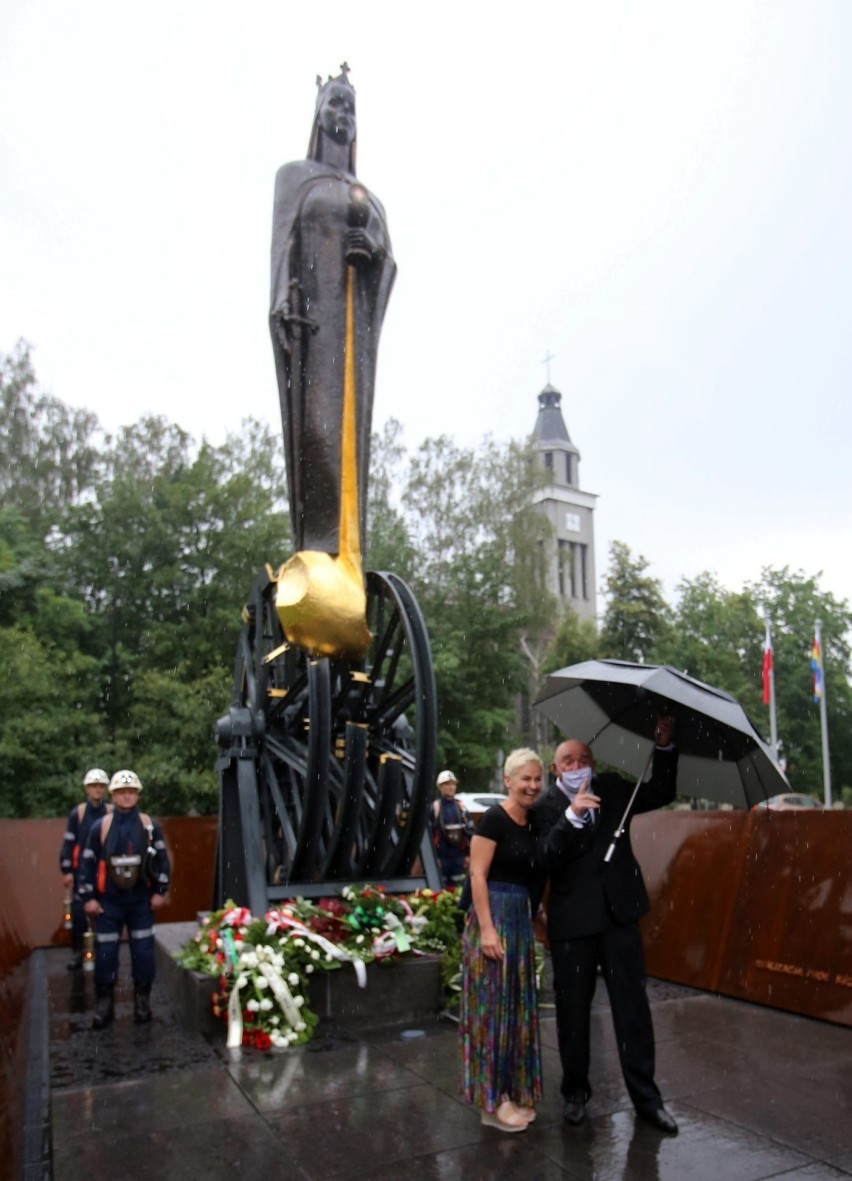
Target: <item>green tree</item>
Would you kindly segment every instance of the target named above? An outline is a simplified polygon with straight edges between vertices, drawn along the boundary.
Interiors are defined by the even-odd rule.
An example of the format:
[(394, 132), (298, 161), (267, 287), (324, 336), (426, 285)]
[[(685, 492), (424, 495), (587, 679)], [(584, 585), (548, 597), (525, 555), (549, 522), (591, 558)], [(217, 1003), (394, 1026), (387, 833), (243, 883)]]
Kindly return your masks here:
[(679, 596), (671, 629), (656, 645), (655, 658), (735, 696), (747, 711), (761, 733), (768, 733), (768, 718), (762, 703), (762, 659), (764, 628), (754, 597), (750, 591), (732, 592), (722, 587), (713, 573), (704, 572), (693, 579), (682, 579), (677, 588)]
[(199, 671), (191, 661), (173, 669), (144, 669), (136, 680), (129, 728), (122, 736), (124, 754), (115, 755), (120, 764), (129, 762), (156, 794), (156, 808), (162, 815), (214, 814), (218, 806), (219, 778), (214, 769), (213, 727), (216, 718), (225, 712), (230, 694), (231, 670), (215, 667)]
[(518, 742), (517, 703), (528, 692), (528, 671), (521, 647), (521, 635), (544, 626), (553, 603), (543, 590), (542, 538), (548, 525), (533, 507), (532, 496), (542, 477), (532, 461), (529, 448), (516, 442), (504, 448), (487, 439), (478, 450), (458, 448), (447, 436), (425, 441), (412, 459), (402, 498), (416, 559), (412, 583), (429, 627), (438, 690), (440, 762), (451, 765), (467, 784), (484, 787), (493, 773), (495, 753)]
[(0, 358), (0, 624), (6, 674), (0, 694), (4, 720), (0, 766), (0, 814), (37, 815), (63, 811), (79, 794), (80, 771), (91, 765), (131, 765), (160, 785), (155, 798), (157, 808), (209, 810), (215, 802), (213, 723), (227, 704), (242, 607), (260, 567), (285, 561), (292, 546), (282, 497), (285, 486), (280, 438), (250, 420), (217, 448), (203, 441), (198, 447), (185, 431), (163, 418), (149, 418), (121, 429), (114, 440), (99, 435), (95, 416), (73, 410), (39, 392), (28, 348), (21, 343), (13, 357)]
[(0, 733), (0, 816), (45, 815), (63, 811), (78, 796), (82, 763), (90, 765), (105, 751), (98, 702), (100, 683), (98, 662), (89, 653), (91, 622), (81, 602), (66, 592), (53, 555), (36, 528), (16, 509), (0, 509), (0, 709), (4, 721)]
[(381, 432), (372, 436), (371, 445), (368, 502), (367, 538), (362, 540), (366, 568), (379, 571), (391, 571), (406, 580), (411, 578), (416, 566), (416, 558), (406, 518), (400, 503), (401, 492), (405, 478), (407, 453), (402, 440), (402, 426), (396, 419), (389, 419)]
[[(250, 422), (217, 449), (204, 441), (196, 451), (186, 433), (161, 419), (149, 419), (122, 431), (91, 502), (73, 508), (63, 524), (62, 553), (69, 585), (74, 586), (96, 622), (95, 639), (101, 658), (106, 715), (117, 750), (152, 733), (150, 708), (143, 721), (136, 715), (150, 697), (153, 674), (167, 674), (175, 688), (174, 717), (184, 709), (177, 696), (197, 697), (195, 686), (209, 677), (224, 686), (220, 708), (224, 708), (240, 623), (240, 611), (258, 571), (267, 562), (276, 565), (287, 556), (289, 526), (281, 505), (282, 472), (268, 430)], [(186, 771), (186, 783), (195, 782), (200, 731), (185, 730), (185, 741), (178, 742), (172, 767)], [(214, 713), (202, 724), (209, 765), (215, 756), (210, 736)]]
[(774, 674), (779, 735), (787, 762), (788, 777), (794, 788), (823, 798), (820, 706), (813, 701), (810, 659), (816, 622), (821, 620), (833, 797), (842, 798), (844, 788), (852, 788), (852, 700), (849, 635), (852, 618), (848, 603), (819, 588), (819, 575), (812, 577), (785, 567), (780, 570), (765, 568), (758, 581), (746, 587), (757, 602), (766, 605), (772, 629)]
[(51, 564), (51, 557), (38, 531), (34, 531), (17, 508), (1, 508), (0, 513), (0, 624), (7, 624), (19, 620), (25, 620), (34, 613), (37, 589), (47, 577)]
[(90, 412), (72, 409), (56, 398), (40, 391), (33, 368), (29, 345), (20, 340), (11, 356), (0, 354), (0, 507), (14, 507), (34, 526), (44, 531), (67, 504), (77, 502), (91, 487), (98, 473), (99, 455), (97, 443), (100, 427), (96, 416)]
[(548, 646), (542, 668), (543, 676), (573, 664), (588, 660), (597, 659), (600, 653), (600, 638), (593, 620), (581, 618), (572, 608), (566, 608), (562, 615), (553, 638)]
[(601, 653), (607, 657), (639, 662), (653, 661), (655, 649), (668, 638), (671, 626), (671, 611), (663, 596), (661, 582), (646, 573), (650, 563), (642, 555), (634, 559), (628, 546), (620, 541), (614, 541), (610, 548), (610, 563), (604, 582), (604, 591), (607, 602), (601, 636)]
[[(547, 677), (551, 673), (576, 663), (598, 658), (600, 650), (600, 640), (595, 622), (589, 619), (582, 619), (572, 608), (565, 606), (555, 630), (544, 637), (545, 642), (538, 647), (542, 657), (537, 660), (531, 656), (530, 661), (535, 670), (535, 689), (530, 695), (532, 702), (538, 697)], [(531, 718), (532, 744), (547, 762), (555, 730), (540, 711), (534, 710)]]
[(22, 624), (0, 627), (1, 674), (0, 679), (0, 711), (4, 720), (0, 734), (0, 816), (21, 817), (62, 814), (79, 798), (81, 776), (87, 767), (105, 759), (107, 749), (98, 711), (98, 662), (82, 653), (88, 623), (81, 605), (61, 597), (45, 587), (37, 592), (32, 626)]

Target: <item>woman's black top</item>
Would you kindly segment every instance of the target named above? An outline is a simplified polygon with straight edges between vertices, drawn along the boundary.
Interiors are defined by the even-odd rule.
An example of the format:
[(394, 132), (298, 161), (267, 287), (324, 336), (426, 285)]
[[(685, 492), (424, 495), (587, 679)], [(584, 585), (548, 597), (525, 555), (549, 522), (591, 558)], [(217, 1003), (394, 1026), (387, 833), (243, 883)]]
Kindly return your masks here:
[(487, 880), (514, 884), (529, 887), (543, 877), (543, 868), (535, 861), (536, 843), (528, 823), (522, 826), (514, 822), (503, 807), (498, 804), (489, 808), (481, 818), (476, 829), (476, 834), (497, 843)]

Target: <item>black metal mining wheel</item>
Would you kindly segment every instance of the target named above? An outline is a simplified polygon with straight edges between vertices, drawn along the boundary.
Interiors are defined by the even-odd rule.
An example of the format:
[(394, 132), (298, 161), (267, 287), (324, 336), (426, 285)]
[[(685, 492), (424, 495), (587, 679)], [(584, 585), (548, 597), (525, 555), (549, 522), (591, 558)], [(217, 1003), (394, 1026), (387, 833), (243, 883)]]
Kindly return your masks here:
[(276, 898), (293, 895), (300, 885), (395, 878), (408, 875), (420, 850), (435, 771), (436, 697), (428, 634), (415, 598), (401, 578), (389, 573), (366, 575), (368, 623), (373, 638), (366, 656), (359, 662), (314, 659), (286, 641), (275, 608), (275, 581), (269, 569), (259, 577), (246, 607), (237, 651), (231, 707), (217, 725), (221, 776), (220, 821), (214, 906), (231, 897), (257, 910)]

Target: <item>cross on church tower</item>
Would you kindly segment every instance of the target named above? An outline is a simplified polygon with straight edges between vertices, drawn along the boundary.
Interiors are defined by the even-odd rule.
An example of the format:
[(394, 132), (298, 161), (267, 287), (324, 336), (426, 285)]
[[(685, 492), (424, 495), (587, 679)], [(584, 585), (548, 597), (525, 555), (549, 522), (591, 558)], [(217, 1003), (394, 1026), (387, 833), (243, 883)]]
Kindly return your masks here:
[(543, 358), (542, 363), (546, 365), (547, 384), (550, 384), (550, 361), (556, 356), (548, 351), (546, 353), (545, 358)]

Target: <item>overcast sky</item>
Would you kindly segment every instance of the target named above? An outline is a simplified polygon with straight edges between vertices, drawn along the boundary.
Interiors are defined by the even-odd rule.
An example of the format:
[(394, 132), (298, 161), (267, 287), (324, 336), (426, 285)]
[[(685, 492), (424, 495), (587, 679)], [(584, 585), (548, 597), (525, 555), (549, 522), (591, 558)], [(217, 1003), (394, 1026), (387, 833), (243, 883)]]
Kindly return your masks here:
[(155, 412), (217, 443), (249, 414), (279, 426), (276, 382), (267, 326), (269, 237), (273, 180), (280, 163), (304, 157), (313, 113), (316, 77), (349, 62), (358, 97), (358, 175), (384, 203), (399, 271), (381, 341), (374, 426), (399, 417), (409, 446), (444, 432), (463, 444), (525, 436), (534, 426), (547, 351), (570, 435), (582, 452), (581, 485), (600, 496), (595, 525), (600, 571), (613, 538), (646, 556), (671, 597), (678, 579), (710, 569), (733, 590), (768, 565), (825, 573), (821, 584), (840, 598), (852, 598), (850, 379), (852, 375), (852, 3), (826, 0), (586, 2), (490, 4), (269, 3), (4, 0), (0, 11), (0, 351), (28, 339), (41, 385), (64, 401), (95, 410), (108, 430)]

